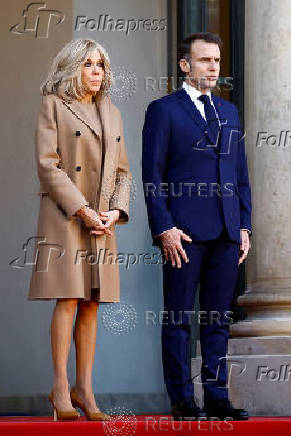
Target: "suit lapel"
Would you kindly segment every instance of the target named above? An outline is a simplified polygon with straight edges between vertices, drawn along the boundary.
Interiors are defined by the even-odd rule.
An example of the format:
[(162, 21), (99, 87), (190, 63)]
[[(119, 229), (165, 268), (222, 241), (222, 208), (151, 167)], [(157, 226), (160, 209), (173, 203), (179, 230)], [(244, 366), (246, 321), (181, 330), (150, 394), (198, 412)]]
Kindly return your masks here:
[(200, 112), (188, 94), (184, 89), (185, 88), (180, 88), (176, 93), (177, 98), (178, 96), (178, 101), (183, 108), (200, 129), (202, 133), (207, 139), (211, 144), (207, 144), (206, 147), (203, 147), (199, 144), (197, 144), (197, 149), (207, 149), (214, 152), (217, 152), (217, 148), (212, 145), (213, 144), (216, 144), (216, 138), (213, 138), (210, 131), (207, 128), (207, 124)]
[(202, 131), (204, 134), (206, 127), (206, 123), (205, 121), (198, 110), (188, 94), (187, 93), (183, 88), (180, 88), (176, 93), (177, 98), (178, 96), (178, 101), (183, 108)]
[(225, 106), (221, 100), (219, 99), (214, 95), (212, 95), (212, 98), (217, 112), (219, 117), (220, 123), (220, 151), (219, 149), (220, 154), (228, 154), (229, 152), (230, 151), (225, 148), (229, 148), (230, 145), (226, 135), (229, 130), (227, 115), (225, 110)]

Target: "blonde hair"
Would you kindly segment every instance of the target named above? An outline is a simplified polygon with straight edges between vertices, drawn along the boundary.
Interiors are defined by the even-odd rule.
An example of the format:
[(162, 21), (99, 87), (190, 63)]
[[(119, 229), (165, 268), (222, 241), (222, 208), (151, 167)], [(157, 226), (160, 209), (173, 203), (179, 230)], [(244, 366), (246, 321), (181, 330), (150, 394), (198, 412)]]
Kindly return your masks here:
[(81, 68), (82, 64), (93, 51), (98, 50), (104, 65), (104, 75), (100, 90), (98, 93), (102, 95), (107, 94), (112, 83), (112, 73), (108, 54), (102, 46), (94, 40), (90, 39), (84, 39), (78, 38), (70, 41), (59, 51), (53, 60), (50, 70), (46, 79), (42, 84), (40, 88), (40, 95), (55, 94), (66, 100), (81, 99), (86, 95), (87, 91), (82, 82), (81, 75)]

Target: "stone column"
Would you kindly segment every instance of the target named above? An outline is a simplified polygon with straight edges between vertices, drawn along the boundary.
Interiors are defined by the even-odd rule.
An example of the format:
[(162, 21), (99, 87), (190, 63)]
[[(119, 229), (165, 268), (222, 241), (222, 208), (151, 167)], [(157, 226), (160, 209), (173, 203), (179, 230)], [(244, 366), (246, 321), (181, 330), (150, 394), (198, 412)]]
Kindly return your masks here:
[(245, 35), (246, 39), (245, 62), (245, 119), (247, 152), (252, 186), (253, 206), (253, 230), (252, 247), (247, 266), (247, 277), (248, 285), (247, 292), (237, 300), (248, 310), (248, 320), (232, 325), (231, 332), (233, 336), (291, 335), (291, 73), (291, 4), (290, 0), (246, 0)]
[(251, 253), (247, 262), (247, 292), (238, 299), (238, 303), (246, 309), (248, 314), (247, 319), (231, 325), (230, 331), (233, 338), (229, 342), (229, 365), (233, 360), (241, 366), (240, 371), (229, 380), (231, 398), (236, 405), (247, 407), (250, 413), (256, 415), (291, 415), (291, 405), (290, 372), (291, 366), (291, 73), (291, 0), (246, 0), (245, 33), (246, 42), (245, 59), (245, 121), (247, 153), (252, 186), (253, 206), (253, 232)]

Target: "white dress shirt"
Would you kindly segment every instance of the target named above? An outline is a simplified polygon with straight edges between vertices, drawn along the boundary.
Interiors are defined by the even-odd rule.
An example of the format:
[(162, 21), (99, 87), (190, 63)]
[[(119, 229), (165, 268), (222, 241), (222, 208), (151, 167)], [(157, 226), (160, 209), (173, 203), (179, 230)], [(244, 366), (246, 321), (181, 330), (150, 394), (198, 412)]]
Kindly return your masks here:
[[(187, 93), (188, 94), (203, 118), (206, 122), (204, 103), (198, 99), (202, 94), (201, 91), (200, 91), (193, 86), (189, 85), (185, 80), (182, 85), (182, 87)], [(209, 89), (206, 93), (210, 100), (210, 102), (214, 109), (219, 123), (220, 125), (219, 118), (219, 117), (214, 104), (212, 98), (210, 90)]]

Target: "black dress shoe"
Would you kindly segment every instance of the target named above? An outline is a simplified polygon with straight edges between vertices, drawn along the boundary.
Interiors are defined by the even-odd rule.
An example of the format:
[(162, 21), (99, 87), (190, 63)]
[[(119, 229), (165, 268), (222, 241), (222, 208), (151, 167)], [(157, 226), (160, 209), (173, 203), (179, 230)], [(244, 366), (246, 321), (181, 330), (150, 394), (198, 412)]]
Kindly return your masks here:
[(197, 406), (195, 402), (194, 397), (190, 398), (190, 399), (173, 404), (172, 409), (172, 416), (173, 416), (175, 420), (182, 420), (186, 421), (193, 420), (206, 420), (206, 412)]
[(233, 408), (232, 403), (228, 400), (222, 400), (216, 401), (208, 405), (204, 405), (208, 420), (212, 419), (217, 418), (221, 420), (226, 420), (230, 418), (234, 420), (248, 420), (249, 416), (248, 412), (246, 410)]

